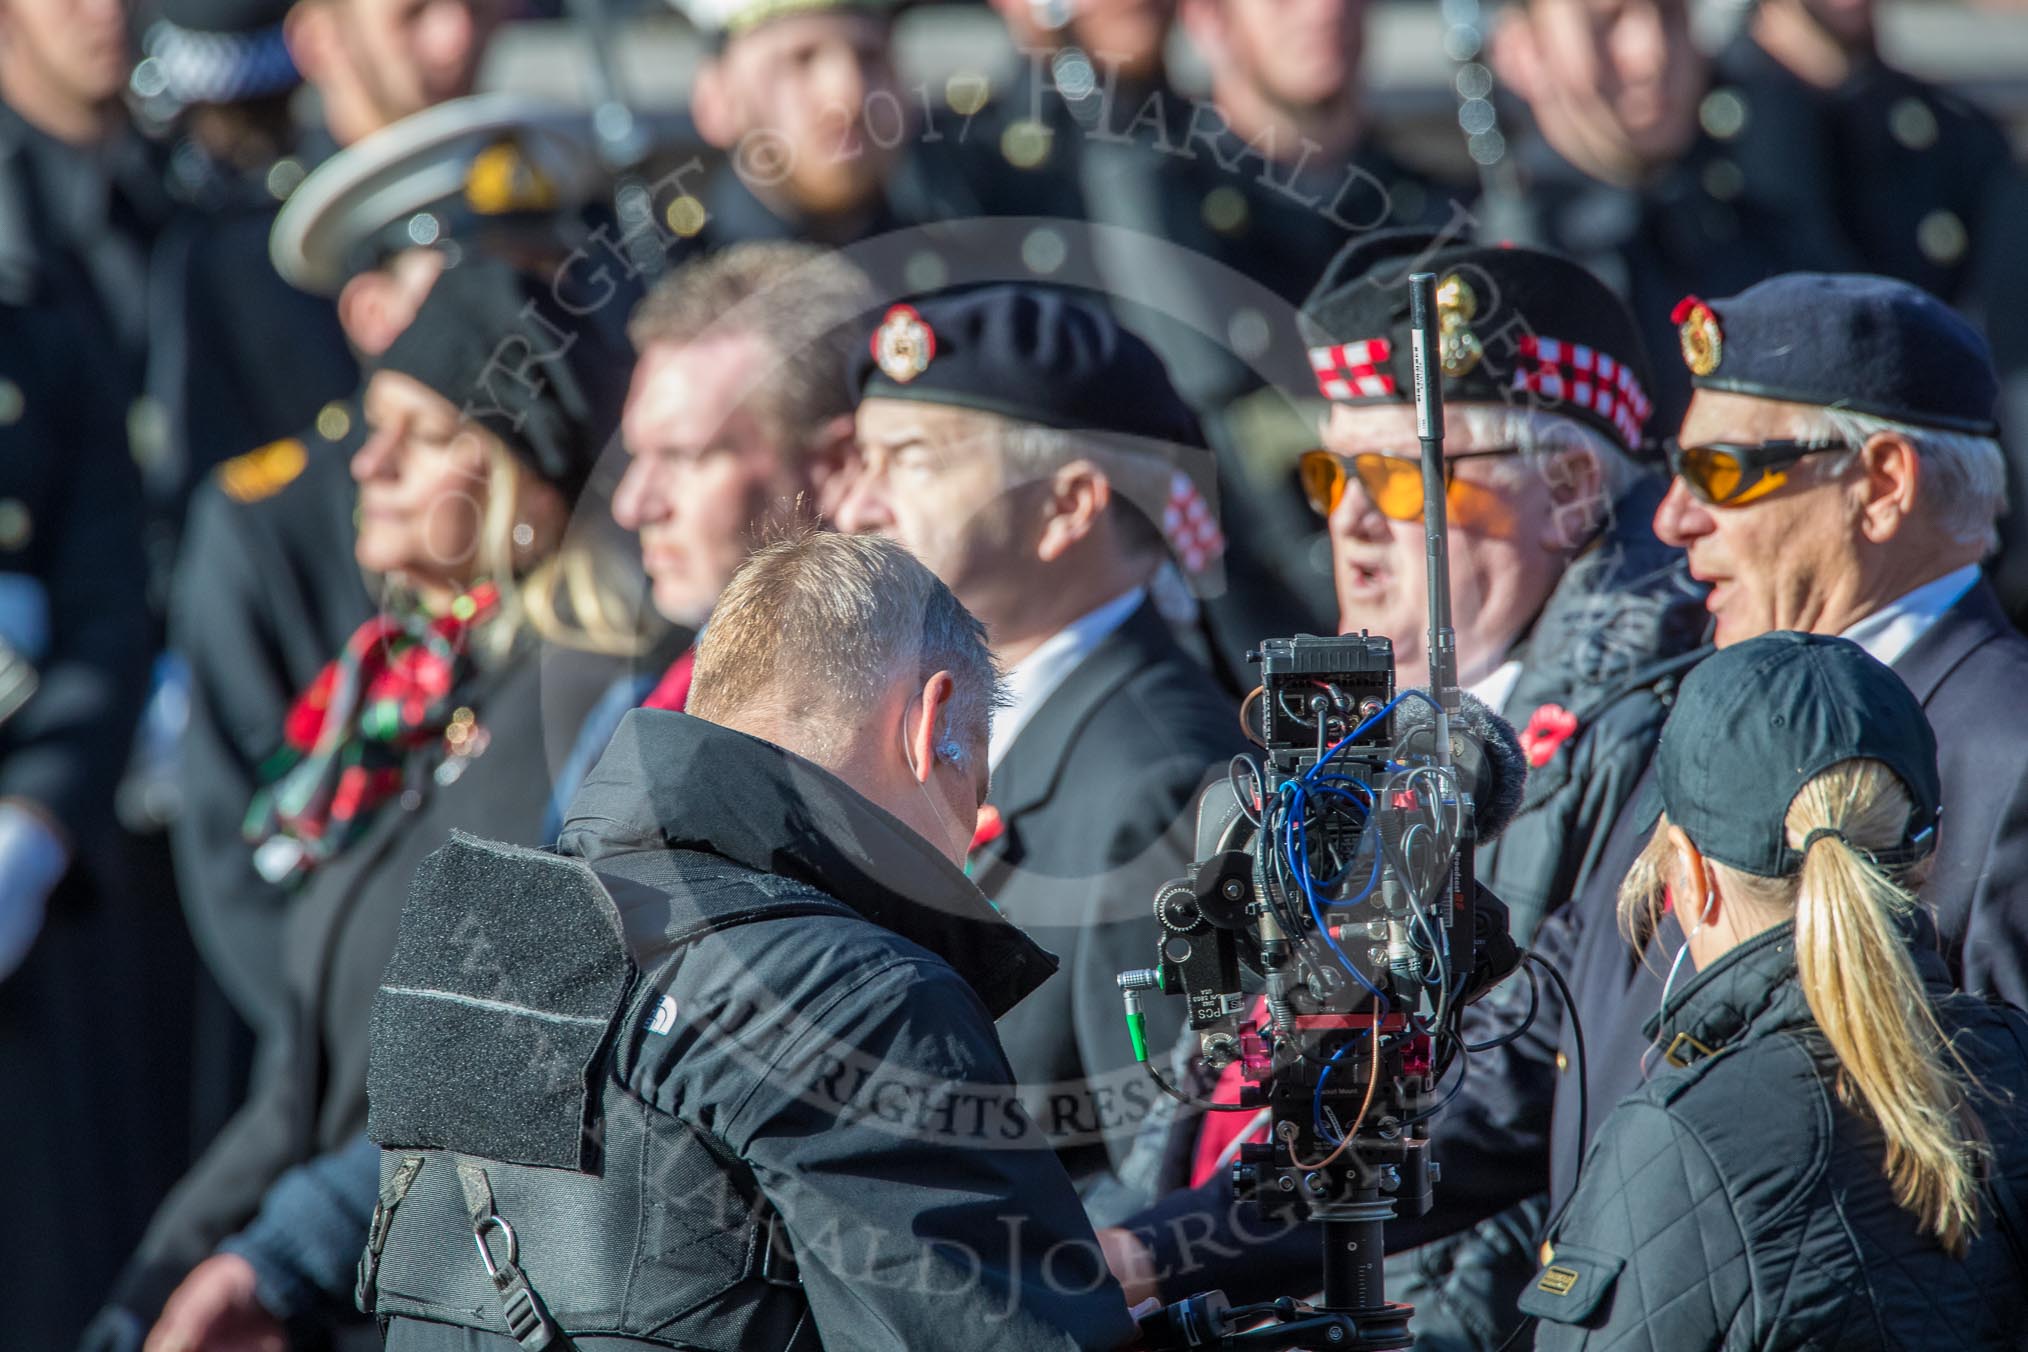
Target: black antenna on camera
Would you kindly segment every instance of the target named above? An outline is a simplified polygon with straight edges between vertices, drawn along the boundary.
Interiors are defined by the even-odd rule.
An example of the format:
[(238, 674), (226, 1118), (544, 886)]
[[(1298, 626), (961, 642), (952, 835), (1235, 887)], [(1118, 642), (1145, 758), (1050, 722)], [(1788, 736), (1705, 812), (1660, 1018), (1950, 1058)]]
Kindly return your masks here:
[(1455, 632), (1452, 623), (1448, 562), (1446, 480), (1443, 459), (1444, 422), (1435, 273), (1421, 272), (1410, 275), (1412, 380), (1421, 453), (1428, 579), (1429, 628), (1428, 647), (1430, 689), (1438, 704), (1434, 752), (1440, 769), (1449, 769), (1451, 761), (1450, 717), (1460, 711)]

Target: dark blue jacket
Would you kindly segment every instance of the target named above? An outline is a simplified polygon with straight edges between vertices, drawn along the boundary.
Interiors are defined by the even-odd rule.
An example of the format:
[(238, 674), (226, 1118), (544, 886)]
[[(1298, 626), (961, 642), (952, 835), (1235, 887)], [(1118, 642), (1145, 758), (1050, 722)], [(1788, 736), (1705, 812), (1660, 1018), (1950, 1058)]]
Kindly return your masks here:
[[(2016, 1240), (1989, 1201), (1965, 1255), (1953, 1258), (1895, 1199), (1881, 1129), (1869, 1114), (1848, 1104), (1838, 1085), (1838, 1062), (1818, 1028), (1796, 973), (1795, 925), (1788, 921), (1748, 940), (1679, 984), (1645, 1033), (1676, 1056), (1602, 1122), (1570, 1203), (1543, 1247), (1543, 1269), (1520, 1299), (1521, 1310), (1537, 1317), (1537, 1350), (1639, 1348), (1646, 1352), (1710, 1352), (1721, 1347), (1784, 1349), (1950, 1348), (1970, 1352), (2016, 1348), (2028, 1314)], [(1990, 1158), (1986, 1184), (2016, 1202), (2028, 1189), (2028, 1015), (1956, 993), (1925, 919), (1915, 918), (1912, 956), (1928, 1002), (1963, 1069)]]

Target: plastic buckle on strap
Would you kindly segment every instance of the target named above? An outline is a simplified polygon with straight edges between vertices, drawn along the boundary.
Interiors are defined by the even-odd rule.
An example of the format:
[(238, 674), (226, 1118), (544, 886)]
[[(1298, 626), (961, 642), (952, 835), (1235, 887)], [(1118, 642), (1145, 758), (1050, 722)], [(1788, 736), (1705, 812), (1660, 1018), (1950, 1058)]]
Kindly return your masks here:
[(540, 1352), (550, 1347), (557, 1333), (557, 1329), (537, 1300), (522, 1274), (516, 1268), (509, 1285), (500, 1291), (507, 1330), (527, 1352)]

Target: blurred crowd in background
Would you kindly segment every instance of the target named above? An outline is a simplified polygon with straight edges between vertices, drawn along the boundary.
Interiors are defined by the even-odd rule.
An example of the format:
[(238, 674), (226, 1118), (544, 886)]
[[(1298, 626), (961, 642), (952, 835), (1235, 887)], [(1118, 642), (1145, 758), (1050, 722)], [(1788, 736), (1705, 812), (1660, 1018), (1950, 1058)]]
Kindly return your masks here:
[[(1918, 283), (1980, 326), (1998, 363), (2015, 501), (2028, 451), (2028, 9), (1790, 0), (1702, 7), (1671, 0), (996, 0), (984, 5), (781, 2), (778, 6), (465, 0), (0, 0), (0, 1178), (0, 1342), (35, 1349), (73, 1346), (167, 1193), (245, 1099), (263, 1024), (288, 1017), (278, 991), (290, 863), (254, 860), (241, 833), (286, 710), (234, 684), (254, 668), (306, 686), (382, 598), (352, 555), (353, 454), (388, 416), (360, 408), (361, 374), (395, 343), (439, 274), (478, 253), (549, 264), (619, 327), (659, 275), (742, 242), (791, 240), (847, 250), (884, 298), (970, 281), (1040, 279), (1094, 288), (1162, 354), (1215, 452), (1196, 484), (1232, 546), (1211, 611), (1215, 667), (1265, 633), (1329, 632), (1338, 615), (1323, 524), (1306, 505), (1295, 462), (1315, 441), (1314, 374), (1291, 316), (1347, 241), (1388, 226), (1549, 247), (1581, 260), (1629, 301), (1657, 360), (1654, 429), (1673, 431), (1689, 392), (1671, 307), (1795, 269), (1877, 273)], [(611, 672), (556, 668), (525, 726), (490, 725), (554, 769)], [(298, 574), (243, 510), (312, 484), (331, 567)], [(649, 686), (687, 639), (681, 603), (650, 605), (636, 573), (628, 664)], [(2015, 514), (1988, 569), (2017, 624), (2028, 611), (2028, 521)], [(624, 456), (591, 470), (583, 531), (636, 528), (641, 511), (611, 500)]]

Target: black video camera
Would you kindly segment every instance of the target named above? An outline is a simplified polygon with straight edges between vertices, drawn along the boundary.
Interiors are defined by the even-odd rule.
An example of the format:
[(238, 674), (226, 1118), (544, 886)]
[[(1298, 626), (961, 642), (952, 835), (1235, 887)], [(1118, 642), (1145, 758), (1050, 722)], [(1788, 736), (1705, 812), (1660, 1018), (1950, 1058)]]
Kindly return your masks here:
[[(1240, 1105), (1271, 1110), (1272, 1142), (1241, 1153), (1241, 1192), (1272, 1208), (1308, 1206), (1369, 1187), (1388, 1194), (1411, 1216), (1428, 1209), (1427, 1122), (1431, 1088), (1455, 1048), (1444, 1045), (1463, 1007), (1514, 966), (1504, 907), (1473, 876), (1476, 794), (1491, 772), (1487, 746), (1459, 729), (1447, 768), (1434, 755), (1433, 703), (1421, 690), (1395, 694), (1391, 641), (1361, 634), (1268, 640), (1256, 655), (1262, 684), (1247, 706), (1266, 756), (1206, 792), (1198, 813), (1198, 862), (1155, 898), (1160, 937), (1156, 967), (1121, 978), (1131, 995), (1154, 989), (1185, 998), (1209, 1067), (1244, 1061), (1248, 1080)], [(1267, 1012), (1267, 1030), (1244, 1034), (1255, 992)]]
[[(1218, 1291), (1190, 1298), (1141, 1321), (1148, 1347), (1406, 1348), (1411, 1308), (1385, 1300), (1383, 1222), (1397, 1214), (1422, 1215), (1432, 1204), (1430, 1124), (1445, 1100), (1438, 1087), (1465, 1050), (1462, 1011), (1519, 963), (1503, 905), (1475, 881), (1474, 844), (1501, 829), (1518, 808), (1526, 767), (1511, 725), (1455, 687), (1455, 634), (1450, 630), (1440, 396), (1425, 378), (1434, 339), (1433, 276), (1413, 277), (1417, 389), (1431, 573), (1431, 690), (1396, 691), (1392, 640), (1367, 634), (1266, 640), (1255, 655), (1261, 682), (1241, 710), (1264, 755), (1235, 758), (1231, 776), (1207, 790), (1199, 806), (1196, 863), (1154, 899), (1159, 938), (1155, 966), (1119, 975), (1137, 1058), (1166, 1093), (1209, 1111), (1250, 1113), (1266, 1122), (1267, 1140), (1240, 1145), (1233, 1166), (1237, 1195), (1273, 1212), (1322, 1222), (1323, 1300), (1313, 1307), (1289, 1299), (1233, 1310)], [(1243, 1067), (1237, 1103), (1202, 1103), (1170, 1083), (1147, 1057), (1140, 1001), (1154, 993), (1183, 998), (1207, 1068)]]

